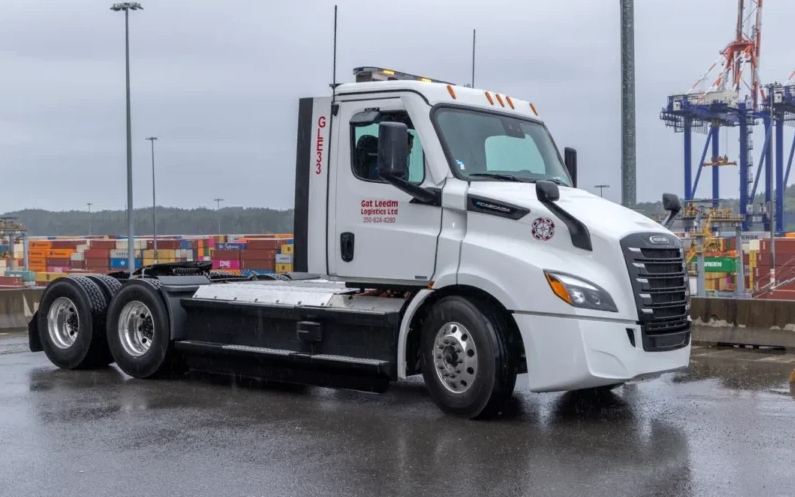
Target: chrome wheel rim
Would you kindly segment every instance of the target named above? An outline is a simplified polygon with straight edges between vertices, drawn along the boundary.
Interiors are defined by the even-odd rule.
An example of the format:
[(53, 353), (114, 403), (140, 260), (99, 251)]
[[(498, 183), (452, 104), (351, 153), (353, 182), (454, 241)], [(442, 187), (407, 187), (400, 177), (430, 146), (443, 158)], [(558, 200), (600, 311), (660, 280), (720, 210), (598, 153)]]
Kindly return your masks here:
[(149, 308), (143, 303), (139, 301), (131, 301), (124, 306), (119, 317), (118, 332), (121, 344), (125, 352), (129, 355), (135, 357), (139, 357), (145, 354), (151, 346), (154, 337), (155, 329), (152, 314)]
[(466, 327), (457, 322), (450, 322), (441, 327), (435, 338), (433, 353), (435, 370), (440, 381), (448, 391), (457, 394), (461, 394), (467, 391), (474, 383), (477, 373), (477, 349), (474, 341)]
[(75, 342), (79, 333), (80, 325), (79, 317), (74, 303), (68, 297), (58, 297), (50, 307), (47, 317), (47, 324), (49, 336), (52, 343), (58, 348), (64, 350), (72, 346)]

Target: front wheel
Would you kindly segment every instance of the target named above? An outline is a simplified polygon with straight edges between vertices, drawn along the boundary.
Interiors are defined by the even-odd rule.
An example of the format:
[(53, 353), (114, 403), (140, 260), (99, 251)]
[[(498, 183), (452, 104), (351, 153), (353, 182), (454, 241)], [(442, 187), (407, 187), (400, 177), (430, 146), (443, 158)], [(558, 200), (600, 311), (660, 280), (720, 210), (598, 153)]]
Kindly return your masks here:
[(446, 413), (471, 419), (492, 417), (498, 413), (512, 394), (516, 381), (517, 369), (507, 342), (509, 331), (504, 321), (495, 309), (477, 306), (464, 297), (452, 296), (442, 299), (434, 304), (423, 327), (421, 339), (422, 353), (422, 373), (432, 399)]

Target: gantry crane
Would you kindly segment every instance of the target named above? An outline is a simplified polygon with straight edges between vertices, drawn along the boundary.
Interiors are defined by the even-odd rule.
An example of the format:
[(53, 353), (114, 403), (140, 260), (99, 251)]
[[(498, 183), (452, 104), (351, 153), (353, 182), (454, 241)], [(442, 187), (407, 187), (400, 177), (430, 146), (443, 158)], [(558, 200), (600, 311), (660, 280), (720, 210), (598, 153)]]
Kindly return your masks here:
[[(712, 205), (717, 208), (720, 195), (719, 180), (719, 166), (739, 165), (740, 183), (740, 213), (745, 215), (743, 229), (747, 229), (752, 220), (750, 188), (752, 180), (753, 155), (752, 133), (764, 95), (764, 91), (759, 78), (759, 67), (761, 39), (762, 0), (738, 0), (738, 12), (734, 40), (721, 51), (718, 60), (696, 82), (686, 93), (669, 96), (660, 116), (667, 126), (684, 134), (684, 201), (693, 201), (703, 167), (712, 167)], [(720, 153), (719, 132), (722, 127), (738, 127), (740, 134), (740, 151), (738, 161), (729, 160), (728, 155)], [(707, 139), (699, 162), (694, 182), (692, 176), (692, 131), (707, 134)], [(706, 159), (711, 144), (710, 161)]]

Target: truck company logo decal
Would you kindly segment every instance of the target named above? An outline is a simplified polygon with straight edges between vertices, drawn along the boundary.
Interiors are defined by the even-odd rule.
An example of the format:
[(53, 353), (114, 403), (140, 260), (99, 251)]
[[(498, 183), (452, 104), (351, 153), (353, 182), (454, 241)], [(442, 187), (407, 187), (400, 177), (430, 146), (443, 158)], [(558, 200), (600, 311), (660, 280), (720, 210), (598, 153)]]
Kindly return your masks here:
[(318, 175), (322, 173), (322, 169), (324, 146), (324, 138), (322, 135), (323, 129), (326, 125), (326, 116), (320, 116), (317, 123), (318, 127), (316, 135), (316, 165), (315, 174)]
[(381, 199), (363, 199), (361, 202), (360, 212), (364, 223), (395, 223), (399, 212), (399, 203), (397, 200)]
[(532, 224), (532, 234), (535, 239), (543, 241), (547, 241), (553, 237), (555, 232), (555, 226), (553, 221), (549, 218), (540, 218), (535, 219)]
[(665, 236), (659, 235), (655, 236), (648, 237), (651, 244), (669, 244), (670, 242), (669, 238)]

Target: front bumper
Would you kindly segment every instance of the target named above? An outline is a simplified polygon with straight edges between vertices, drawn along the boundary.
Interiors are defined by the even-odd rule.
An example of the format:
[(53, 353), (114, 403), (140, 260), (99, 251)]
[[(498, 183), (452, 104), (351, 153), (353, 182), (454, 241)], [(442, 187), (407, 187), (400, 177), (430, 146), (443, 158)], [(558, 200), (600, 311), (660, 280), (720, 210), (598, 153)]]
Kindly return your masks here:
[[(657, 376), (664, 373), (687, 368), (689, 364), (691, 346), (689, 337), (685, 346), (673, 350), (648, 352), (644, 350), (640, 325), (590, 319), (579, 319), (572, 317), (518, 314), (514, 315), (523, 339), (527, 363), (527, 374), (519, 375), (517, 388), (525, 388), (535, 392), (569, 391), (603, 386)], [(634, 338), (634, 347), (629, 337), (630, 333)]]

